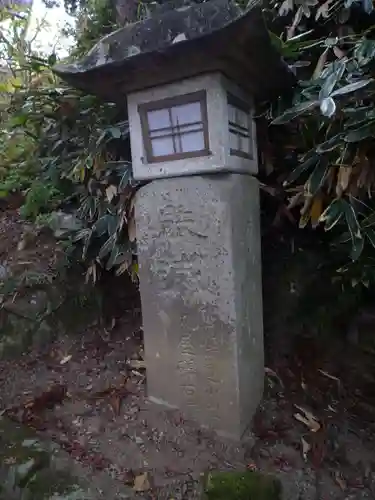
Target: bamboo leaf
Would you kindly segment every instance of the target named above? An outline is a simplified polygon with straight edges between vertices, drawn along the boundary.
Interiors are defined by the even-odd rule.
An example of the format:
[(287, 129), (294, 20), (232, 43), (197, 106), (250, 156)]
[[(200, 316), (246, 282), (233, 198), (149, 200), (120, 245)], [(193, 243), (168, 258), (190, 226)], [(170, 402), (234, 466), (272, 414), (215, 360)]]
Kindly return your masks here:
[(363, 140), (370, 137), (373, 137), (375, 130), (375, 122), (373, 121), (371, 122), (366, 124), (358, 129), (352, 130), (344, 137), (344, 140), (349, 143), (356, 142)]
[(314, 196), (324, 182), (328, 169), (328, 162), (326, 158), (322, 157), (316, 166), (310, 177), (307, 183), (307, 188), (308, 194)]
[(370, 228), (366, 230), (365, 235), (369, 241), (371, 245), (375, 248), (375, 230)]
[(342, 144), (343, 133), (340, 133), (332, 137), (323, 143), (318, 145), (316, 149), (317, 153), (325, 153), (331, 151), (332, 151)]
[(373, 82), (373, 78), (368, 80), (363, 80), (352, 83), (338, 89), (331, 94), (332, 97), (336, 96), (343, 95), (350, 93), (365, 87), (369, 85), (369, 84)]
[(288, 110), (278, 117), (273, 120), (272, 124), (276, 125), (288, 123), (298, 116), (311, 109), (315, 107), (319, 104), (319, 100), (310, 100), (312, 101), (307, 101), (299, 104)]
[(336, 106), (335, 102), (332, 97), (329, 97), (325, 98), (321, 101), (320, 106), (321, 113), (325, 116), (329, 118), (333, 116), (336, 110)]
[(321, 197), (322, 196), (316, 196), (311, 206), (310, 213), (311, 224), (313, 228), (315, 228), (319, 225), (319, 221), (321, 214), (322, 216), (323, 208), (323, 201)]
[(292, 172), (284, 183), (284, 186), (288, 185), (292, 183), (297, 179), (304, 173), (309, 171), (310, 170), (316, 165), (320, 158), (320, 156), (316, 154), (314, 154), (314, 155), (310, 157), (305, 161), (297, 166)]
[(335, 198), (331, 203), (325, 210), (320, 217), (320, 222), (325, 222), (325, 230), (328, 231), (335, 227), (338, 223), (344, 216), (345, 211), (342, 198)]

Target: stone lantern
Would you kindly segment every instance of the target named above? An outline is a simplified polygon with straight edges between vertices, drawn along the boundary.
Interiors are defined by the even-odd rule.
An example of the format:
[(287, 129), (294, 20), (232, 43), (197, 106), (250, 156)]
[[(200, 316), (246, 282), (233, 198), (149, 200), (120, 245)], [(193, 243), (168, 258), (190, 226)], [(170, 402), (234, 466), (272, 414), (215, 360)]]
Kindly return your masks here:
[(138, 191), (135, 203), (141, 298), (142, 302), (148, 398), (169, 408), (179, 408), (186, 417), (225, 436), (240, 438), (248, 426), (262, 396), (264, 373), (260, 235), (259, 185), (256, 176), (258, 168), (254, 112), (254, 103), (259, 99), (275, 97), (292, 84), (295, 78), (273, 48), (260, 11), (256, 6), (244, 12), (232, 0), (213, 0), (208, 2), (156, 13), (153, 17), (127, 26), (106, 37), (80, 62), (56, 68), (56, 72), (71, 84), (124, 106), (128, 104), (133, 172), (135, 179), (149, 182)]

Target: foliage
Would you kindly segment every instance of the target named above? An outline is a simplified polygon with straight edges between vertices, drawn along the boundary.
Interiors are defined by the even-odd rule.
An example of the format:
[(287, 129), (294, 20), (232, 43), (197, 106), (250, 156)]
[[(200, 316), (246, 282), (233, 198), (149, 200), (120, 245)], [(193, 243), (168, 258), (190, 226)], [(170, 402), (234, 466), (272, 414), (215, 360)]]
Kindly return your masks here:
[[(69, 232), (70, 254), (85, 263), (88, 269), (87, 277), (96, 280), (102, 267), (120, 274), (135, 265), (133, 256), (135, 235), (132, 198), (135, 187), (131, 177), (129, 134), (126, 116), (111, 103), (104, 103), (95, 98), (64, 86), (59, 86), (50, 69), (56, 61), (56, 55), (41, 57), (31, 52), (23, 54), (22, 64), (17, 63), (28, 77), (20, 80), (13, 92), (8, 94), (7, 114), (0, 140), (4, 144), (0, 186), (0, 192), (3, 197), (15, 190), (22, 191), (25, 199), (21, 212), (24, 217), (39, 221), (51, 221), (51, 214), (61, 208), (79, 218), (81, 223), (70, 225), (67, 231), (63, 231), (65, 238)], [(114, 16), (104, 8), (107, 4), (96, 2), (88, 5), (80, 13), (78, 24), (76, 52), (86, 51), (103, 32), (111, 31), (115, 28), (110, 18)], [(103, 25), (105, 18), (109, 22)]]
[(310, 224), (314, 228), (323, 226), (326, 231), (330, 231), (332, 248), (342, 258), (343, 251), (348, 249), (353, 262), (361, 261), (354, 265), (344, 264), (339, 270), (339, 276), (353, 284), (373, 282), (375, 277), (373, 265), (375, 242), (375, 205), (373, 199), (375, 184), (374, 170), (375, 164), (374, 148), (375, 114), (374, 100), (375, 92), (374, 72), (375, 50), (372, 27), (373, 19), (372, 2), (336, 2), (329, 0), (322, 4), (312, 0), (296, 3), (286, 0), (281, 4), (273, 4), (274, 24), (278, 16), (286, 16), (282, 34), (273, 35), (273, 40), (286, 59), (294, 66), (299, 81), (294, 90), (292, 101), (280, 103), (270, 111), (273, 125), (289, 124), (287, 149), (293, 148), (297, 155), (298, 162), (291, 171), (280, 177), (286, 190), (289, 201), (289, 209), (293, 211), (300, 205), (299, 226), (303, 228)]
[[(336, 275), (344, 287), (359, 283), (368, 284), (374, 280), (373, 251), (375, 244), (375, 219), (373, 197), (375, 178), (373, 171), (373, 135), (375, 128), (374, 96), (375, 84), (373, 80), (375, 45), (372, 28), (373, 22), (372, 3), (367, 0), (352, 1), (328, 0), (322, 3), (317, 0), (270, 0), (263, 5), (273, 42), (297, 74), (293, 98), (268, 106), (266, 117), (275, 124), (269, 130), (271, 144), (285, 142), (275, 154), (274, 171), (266, 184), (276, 177), (277, 191), (283, 188), (290, 214), (300, 210), (299, 226), (316, 228), (316, 238), (322, 238), (322, 226), (329, 236)], [(87, 264), (89, 277), (96, 279), (102, 267), (122, 272), (134, 264), (134, 226), (132, 197), (136, 188), (131, 178), (129, 140), (126, 114), (111, 104), (60, 85), (53, 76), (49, 68), (56, 62), (56, 56), (44, 57), (32, 52), (32, 46), (17, 45), (16, 69), (22, 71), (11, 92), (11, 104), (7, 110), (7, 122), (0, 137), (3, 148), (0, 175), (0, 194), (4, 195), (15, 188), (25, 193), (24, 216), (44, 220), (49, 219), (49, 213), (61, 208), (80, 217), (80, 229), (75, 224), (71, 231), (72, 252)], [(68, 10), (75, 12), (77, 21), (75, 33), (76, 44), (71, 57), (78, 57), (91, 48), (98, 39), (116, 28), (116, 1), (91, 0), (66, 4)], [(348, 263), (344, 252), (349, 252), (353, 263)], [(285, 162), (287, 156), (298, 161)], [(287, 126), (287, 132), (279, 132)]]
[[(94, 97), (81, 94), (67, 87), (26, 90), (22, 96), (22, 103), (12, 116), (13, 127), (28, 131), (30, 135), (36, 138), (36, 145), (39, 164), (39, 177), (31, 186), (26, 196), (26, 202), (23, 209), (25, 215), (35, 217), (40, 213), (65, 203), (67, 209), (76, 211), (82, 222), (82, 228), (74, 231), (72, 242), (80, 242), (81, 258), (89, 263), (89, 274), (96, 278), (98, 271), (97, 264), (102, 264), (108, 269), (116, 268), (120, 273), (127, 269), (133, 262), (134, 228), (132, 199), (133, 189), (129, 159), (128, 126), (114, 105), (100, 102)], [(130, 230), (128, 234), (127, 227), (130, 222)]]

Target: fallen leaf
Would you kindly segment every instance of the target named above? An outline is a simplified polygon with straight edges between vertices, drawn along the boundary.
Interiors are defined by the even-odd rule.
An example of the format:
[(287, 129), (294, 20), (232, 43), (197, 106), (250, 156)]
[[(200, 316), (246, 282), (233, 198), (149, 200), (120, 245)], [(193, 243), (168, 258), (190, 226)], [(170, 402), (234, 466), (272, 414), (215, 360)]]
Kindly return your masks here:
[(334, 376), (323, 370), (319, 369), (317, 370), (324, 376), (332, 380), (338, 382), (336, 383), (340, 384), (340, 379), (338, 377)]
[(117, 416), (121, 413), (120, 412), (122, 399), (121, 397), (117, 395), (113, 395), (110, 399), (110, 405), (116, 417)]
[(67, 390), (66, 386), (59, 384), (55, 384), (46, 391), (40, 395), (26, 402), (24, 406), (25, 408), (34, 412), (38, 412), (43, 411), (46, 409), (53, 409), (56, 405), (61, 404), (67, 395)]
[(304, 460), (307, 461), (307, 457), (308, 453), (311, 449), (311, 445), (302, 437), (301, 436), (302, 451), (302, 455)]
[[(308, 426), (312, 432), (317, 432), (320, 428), (321, 427), (316, 417), (310, 411), (303, 407), (297, 405), (293, 405), (304, 414), (303, 418), (301, 414), (302, 419), (310, 423), (309, 424)], [(299, 418), (296, 419), (301, 421)]]
[(149, 481), (147, 472), (146, 472), (136, 476), (135, 475), (133, 489), (137, 492), (142, 492), (146, 491), (150, 489), (150, 483)]
[(317, 432), (320, 428), (320, 424), (314, 419), (310, 419), (305, 417), (298, 413), (297, 413), (293, 415), (295, 419), (299, 421), (308, 427), (311, 432)]
[(334, 477), (335, 482), (336, 482), (341, 489), (343, 491), (345, 491), (347, 489), (347, 485), (345, 479), (341, 476), (340, 472), (336, 471)]
[(276, 372), (270, 368), (266, 367), (264, 369), (266, 374), (271, 377), (275, 378), (279, 383), (282, 386), (280, 387), (284, 387), (284, 385), (282, 381)]
[(72, 357), (72, 355), (69, 355), (65, 356), (65, 357), (61, 359), (60, 364), (61, 365), (63, 365), (70, 361)]
[(144, 360), (129, 360), (129, 366), (133, 369), (137, 370), (142, 369), (146, 369), (146, 364)]

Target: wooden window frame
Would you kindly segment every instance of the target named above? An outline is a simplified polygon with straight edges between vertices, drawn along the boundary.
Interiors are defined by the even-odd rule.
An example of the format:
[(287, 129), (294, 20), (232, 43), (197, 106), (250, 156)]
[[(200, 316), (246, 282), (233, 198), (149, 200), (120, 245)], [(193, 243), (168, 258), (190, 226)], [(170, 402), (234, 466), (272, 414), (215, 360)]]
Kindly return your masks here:
[[(251, 108), (250, 104), (236, 96), (232, 94), (228, 93), (227, 96), (227, 103), (239, 109), (247, 114), (248, 120), (248, 127), (247, 129), (249, 141), (251, 146), (251, 150), (253, 150), (253, 139), (252, 135), (253, 129), (252, 125)], [(252, 153), (247, 153), (241, 150), (230, 148), (230, 155), (240, 157), (246, 159), (253, 160), (254, 158)], [(228, 133), (231, 134), (231, 126), (233, 126), (237, 129), (244, 128), (233, 122), (228, 121)], [(234, 132), (238, 135), (238, 129)], [(247, 138), (246, 133), (242, 136)]]
[[(147, 162), (150, 163), (157, 163), (212, 155), (209, 146), (208, 114), (207, 111), (207, 95), (205, 90), (195, 92), (164, 99), (141, 104), (137, 107), (140, 116), (142, 133)], [(199, 102), (201, 107), (202, 121), (185, 125), (194, 125), (202, 123), (203, 130), (204, 146), (203, 150), (189, 152), (175, 153), (169, 155), (155, 156), (152, 153), (152, 139), (147, 117), (148, 112), (177, 106), (197, 102)], [(173, 137), (180, 134), (173, 132), (173, 127), (167, 128), (172, 132), (166, 135)]]

